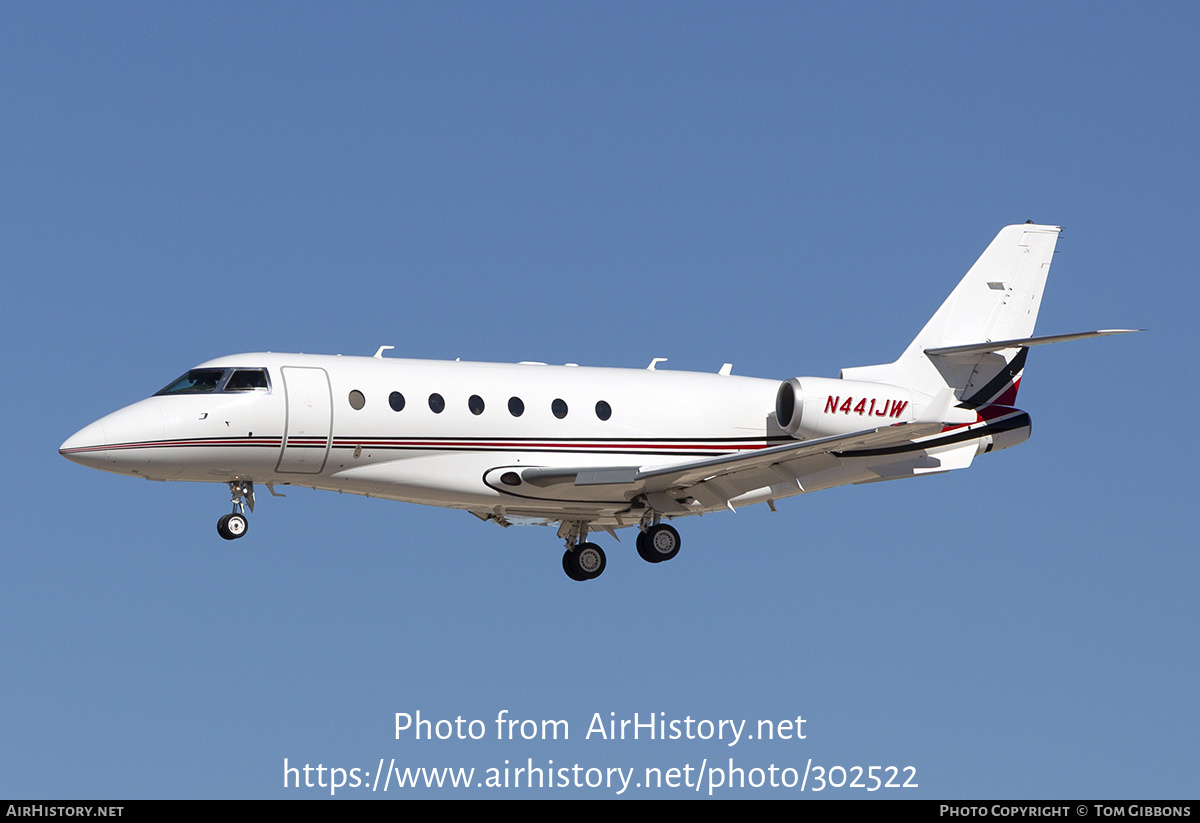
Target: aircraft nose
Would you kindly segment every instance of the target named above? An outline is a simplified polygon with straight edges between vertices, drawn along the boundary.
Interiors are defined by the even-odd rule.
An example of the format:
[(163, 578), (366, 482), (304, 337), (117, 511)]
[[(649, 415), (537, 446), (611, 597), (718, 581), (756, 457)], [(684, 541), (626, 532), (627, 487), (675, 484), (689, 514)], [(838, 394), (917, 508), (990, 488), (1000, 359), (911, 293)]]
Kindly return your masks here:
[(163, 437), (164, 421), (162, 412), (156, 403), (142, 401), (106, 416), (84, 427), (62, 443), (58, 452), (67, 459), (82, 465), (118, 472), (131, 472), (132, 468), (145, 461), (137, 454)]
[(104, 463), (104, 446), (109, 442), (106, 436), (103, 421), (99, 420), (87, 425), (63, 442), (59, 448), (59, 454), (71, 461), (84, 465), (99, 467)]

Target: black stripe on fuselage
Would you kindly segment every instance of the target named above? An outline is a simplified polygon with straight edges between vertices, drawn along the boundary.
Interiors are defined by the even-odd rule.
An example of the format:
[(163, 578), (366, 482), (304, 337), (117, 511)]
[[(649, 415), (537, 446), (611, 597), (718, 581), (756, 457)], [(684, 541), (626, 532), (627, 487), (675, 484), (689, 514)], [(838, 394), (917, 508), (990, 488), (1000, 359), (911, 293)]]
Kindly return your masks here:
[(948, 432), (927, 440), (902, 444), (896, 446), (874, 449), (851, 450), (831, 453), (839, 457), (869, 457), (902, 454), (931, 449), (979, 438), (983, 436), (1001, 433), (1031, 425), (1029, 414), (1024, 411), (990, 422), (981, 427), (966, 427)]

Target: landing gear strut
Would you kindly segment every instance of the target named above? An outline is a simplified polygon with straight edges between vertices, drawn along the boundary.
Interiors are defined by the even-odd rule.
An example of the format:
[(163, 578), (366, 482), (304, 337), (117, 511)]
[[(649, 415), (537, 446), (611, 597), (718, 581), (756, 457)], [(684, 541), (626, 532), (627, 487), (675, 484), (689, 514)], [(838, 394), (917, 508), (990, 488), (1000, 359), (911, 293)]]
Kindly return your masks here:
[(254, 494), (253, 483), (248, 481), (232, 481), (228, 483), (230, 489), (233, 512), (223, 516), (218, 520), (217, 529), (219, 535), (226, 540), (232, 540), (242, 537), (248, 529), (248, 521), (245, 515), (247, 507), (253, 513), (254, 505)]

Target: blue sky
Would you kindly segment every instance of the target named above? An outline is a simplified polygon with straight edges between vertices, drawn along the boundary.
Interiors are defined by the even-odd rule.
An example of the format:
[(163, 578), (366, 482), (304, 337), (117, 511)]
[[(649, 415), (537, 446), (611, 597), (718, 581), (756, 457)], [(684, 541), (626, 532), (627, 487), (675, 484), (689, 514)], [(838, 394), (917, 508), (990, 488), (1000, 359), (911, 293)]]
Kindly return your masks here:
[[(831, 789), (818, 796), (1195, 798), (1198, 772), (1197, 553), (1191, 518), (1196, 451), (1185, 422), (1199, 399), (1190, 376), (1198, 219), (1196, 6), (1183, 3), (1118, 4), (112, 3), (7, 5), (0, 9), (0, 224), (6, 424), (16, 437), (4, 481), (0, 670), (0, 794), (11, 797), (324, 797), (329, 789), (283, 789), (284, 763), (375, 771), (380, 760), (425, 767), (659, 767), (915, 766), (916, 790)], [(387, 343), (401, 356), (643, 367), (659, 355), (673, 368), (787, 379), (894, 359), (1003, 224), (1031, 220), (1065, 226), (1038, 323), (1039, 334), (1129, 325), (1149, 333), (1032, 350), (1019, 401), (1034, 417), (1031, 441), (943, 477), (847, 488), (679, 523), (685, 548), (674, 562), (651, 567), (606, 536), (609, 566), (601, 581), (576, 586), (561, 573), (561, 544), (547, 528), (500, 529), (462, 513), (293, 489), (284, 500), (262, 496), (244, 541), (220, 541), (213, 522), (228, 507), (224, 486), (156, 484), (86, 470), (57, 456), (58, 443), (90, 421), (153, 392), (192, 365), (223, 354), (261, 350), (367, 354)], [(806, 721), (804, 741), (584, 740), (592, 716), (634, 717)], [(484, 741), (395, 739), (395, 713), (485, 721)], [(566, 719), (568, 741), (496, 741), (494, 719), (502, 709), (518, 719)], [(431, 790), (431, 796), (613, 797), (612, 788)], [(745, 788), (715, 796), (799, 796), (797, 789)], [(692, 789), (641, 789), (626, 796), (694, 797)], [(345, 788), (338, 797), (405, 797)]]

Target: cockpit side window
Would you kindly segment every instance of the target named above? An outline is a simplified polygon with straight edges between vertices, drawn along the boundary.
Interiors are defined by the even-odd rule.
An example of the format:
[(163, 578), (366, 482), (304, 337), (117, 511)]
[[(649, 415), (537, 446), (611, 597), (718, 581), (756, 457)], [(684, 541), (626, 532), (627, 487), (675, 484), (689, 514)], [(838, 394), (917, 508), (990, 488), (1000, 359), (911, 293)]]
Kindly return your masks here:
[(194, 369), (189, 371), (158, 392), (157, 395), (204, 393), (210, 393), (215, 392), (224, 374), (224, 369), (210, 369)]
[(223, 390), (228, 392), (253, 391), (267, 391), (269, 387), (265, 370), (261, 369), (238, 369), (233, 372)]

